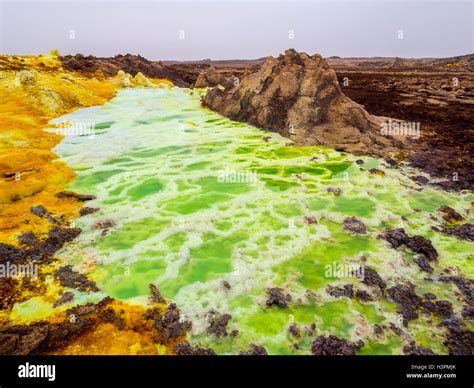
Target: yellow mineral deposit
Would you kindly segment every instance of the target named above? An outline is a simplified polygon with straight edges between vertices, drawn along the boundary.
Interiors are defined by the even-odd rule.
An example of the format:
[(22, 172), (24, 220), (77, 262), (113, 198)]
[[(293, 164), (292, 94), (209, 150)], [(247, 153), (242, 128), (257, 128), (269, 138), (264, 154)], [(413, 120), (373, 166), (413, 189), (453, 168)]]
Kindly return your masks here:
[[(135, 77), (121, 71), (114, 77), (107, 77), (102, 74), (92, 74), (87, 77), (81, 74), (64, 70), (57, 50), (52, 50), (49, 55), (29, 56), (0, 56), (0, 242), (20, 246), (17, 237), (24, 232), (33, 232), (38, 238), (44, 238), (53, 226), (46, 217), (41, 218), (32, 214), (30, 210), (32, 206), (42, 205), (55, 216), (64, 215), (65, 221), (70, 222), (79, 216), (79, 211), (83, 204), (73, 198), (57, 198), (57, 194), (75, 177), (75, 173), (50, 150), (62, 140), (62, 135), (44, 130), (52, 119), (80, 108), (101, 105), (115, 96), (117, 89), (122, 87), (153, 86), (173, 86), (170, 81), (162, 79), (149, 79), (139, 72)], [(167, 347), (154, 344), (151, 324), (142, 320), (146, 308), (115, 301), (111, 306), (124, 316), (124, 330), (118, 330), (113, 324), (101, 323), (65, 348), (61, 353), (80, 354), (160, 354), (169, 352), (172, 344)], [(21, 295), (11, 296), (18, 300), (26, 300), (0, 315), (0, 320), (4, 322), (8, 320), (19, 323), (46, 318), (51, 321), (67, 320), (66, 312), (50, 307), (64, 289), (51, 275), (60, 264), (54, 263), (40, 279), (16, 279)], [(36, 302), (33, 310), (28, 300)]]

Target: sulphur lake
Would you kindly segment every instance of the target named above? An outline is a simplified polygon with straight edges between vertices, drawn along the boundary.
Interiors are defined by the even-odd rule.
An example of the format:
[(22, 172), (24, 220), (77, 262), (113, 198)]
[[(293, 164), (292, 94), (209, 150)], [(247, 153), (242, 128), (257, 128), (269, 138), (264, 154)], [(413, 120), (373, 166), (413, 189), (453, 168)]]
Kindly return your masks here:
[[(135, 303), (147, 304), (150, 296), (149, 283), (155, 284), (163, 296), (178, 305), (183, 316), (194, 322), (190, 342), (214, 348), (219, 354), (237, 354), (253, 343), (264, 346), (272, 354), (310, 354), (311, 330), (320, 335), (333, 335), (353, 341), (364, 340), (360, 354), (401, 354), (408, 337), (438, 353), (448, 353), (443, 341), (444, 331), (437, 325), (443, 318), (421, 314), (406, 327), (401, 324), (397, 303), (361, 282), (360, 278), (338, 270), (366, 266), (376, 271), (390, 287), (409, 282), (414, 283), (418, 294), (431, 293), (453, 304), (454, 313), (459, 315), (462, 307), (453, 284), (435, 281), (445, 268), (454, 268), (471, 278), (474, 274), (472, 243), (431, 230), (440, 223), (433, 218), (440, 206), (447, 205), (464, 214), (474, 200), (472, 193), (447, 193), (430, 186), (421, 187), (408, 176), (421, 174), (409, 169), (391, 167), (382, 160), (351, 155), (323, 147), (295, 147), (279, 135), (224, 118), (202, 107), (200, 91), (178, 88), (122, 89), (115, 98), (103, 106), (81, 109), (52, 122), (93, 123), (94, 130), (81, 136), (66, 136), (54, 151), (78, 174), (69, 189), (98, 197), (87, 205), (101, 210), (80, 218), (75, 224), (84, 230), (78, 239), (63, 249), (58, 256), (66, 263), (90, 275), (105, 295)], [(408, 235), (421, 235), (429, 239), (440, 255), (432, 273), (422, 272), (414, 262), (415, 253), (404, 248), (394, 249), (379, 235), (392, 228), (404, 228)], [(347, 284), (370, 293), (373, 300), (330, 296), (326, 288)], [(228, 335), (219, 337), (208, 331), (210, 311), (231, 315), (227, 328)], [(287, 307), (267, 306), (268, 288), (279, 287), (292, 298)], [(366, 225), (366, 234), (356, 234), (344, 229), (344, 219), (355, 216)], [(373, 332), (376, 326), (392, 324), (400, 328), (401, 334), (387, 329), (381, 336)], [(299, 337), (289, 332), (292, 325), (299, 328)]]

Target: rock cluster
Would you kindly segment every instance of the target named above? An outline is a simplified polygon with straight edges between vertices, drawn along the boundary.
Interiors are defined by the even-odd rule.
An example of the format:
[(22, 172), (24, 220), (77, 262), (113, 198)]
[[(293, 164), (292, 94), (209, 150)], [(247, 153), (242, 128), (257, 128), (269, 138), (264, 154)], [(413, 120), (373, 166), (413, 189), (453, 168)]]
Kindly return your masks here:
[(402, 143), (400, 138), (385, 136), (381, 134), (383, 119), (369, 114), (363, 107), (351, 100), (342, 93), (335, 73), (318, 53), (312, 56), (290, 49), (277, 58), (270, 57), (255, 71), (247, 73), (239, 83), (230, 85), (223, 90), (217, 87), (208, 91), (203, 101), (204, 105), (234, 120), (247, 122), (258, 127), (277, 132), (291, 139), (298, 145), (325, 145), (338, 149), (358, 153), (369, 153), (383, 155), (396, 150)]

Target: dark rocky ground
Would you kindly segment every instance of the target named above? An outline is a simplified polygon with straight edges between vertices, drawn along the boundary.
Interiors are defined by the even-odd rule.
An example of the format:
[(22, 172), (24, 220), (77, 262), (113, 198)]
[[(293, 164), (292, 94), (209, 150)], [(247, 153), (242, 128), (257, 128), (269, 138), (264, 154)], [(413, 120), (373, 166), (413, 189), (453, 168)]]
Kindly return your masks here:
[[(446, 179), (442, 186), (448, 189), (472, 189), (474, 185), (474, 113), (474, 72), (431, 72), (418, 70), (392, 71), (381, 72), (376, 69), (365, 69), (361, 71), (342, 69), (337, 71), (338, 79), (342, 86), (344, 79), (348, 79), (348, 85), (342, 87), (343, 92), (353, 100), (363, 105), (370, 114), (397, 118), (407, 121), (420, 123), (421, 138), (413, 141), (412, 147), (417, 151), (407, 159), (415, 166), (427, 171), (433, 176)], [(453, 77), (459, 80), (459, 88), (452, 87)], [(457, 173), (457, 180), (453, 180), (454, 173)]]

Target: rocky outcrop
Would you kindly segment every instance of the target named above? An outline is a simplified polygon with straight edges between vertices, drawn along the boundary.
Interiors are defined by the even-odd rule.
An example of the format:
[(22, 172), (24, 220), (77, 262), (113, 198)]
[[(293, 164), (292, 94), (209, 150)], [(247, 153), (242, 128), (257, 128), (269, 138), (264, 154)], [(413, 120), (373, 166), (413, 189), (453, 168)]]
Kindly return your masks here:
[(272, 288), (267, 288), (267, 293), (269, 297), (266, 302), (266, 306), (268, 307), (272, 307), (276, 306), (284, 308), (288, 308), (289, 304), (292, 300), (291, 296), (292, 295), (288, 294), (285, 295), (283, 289), (276, 287)]
[(378, 236), (384, 239), (390, 244), (392, 248), (396, 249), (403, 245), (407, 246), (410, 249), (414, 252), (424, 255), (429, 261), (436, 261), (438, 258), (438, 253), (432, 244), (431, 241), (422, 236), (416, 235), (412, 237), (408, 236), (403, 228), (398, 228), (385, 231), (385, 235)]
[(197, 88), (214, 87), (220, 85), (224, 86), (226, 84), (230, 86), (229, 81), (218, 73), (215, 68), (212, 66), (200, 72), (195, 83), (194, 87)]
[(335, 73), (318, 53), (312, 56), (290, 49), (277, 58), (270, 57), (255, 71), (247, 73), (240, 82), (229, 86), (224, 91), (217, 87), (208, 91), (203, 101), (204, 105), (234, 120), (247, 122), (258, 127), (277, 132), (291, 139), (298, 145), (326, 145), (338, 149), (358, 153), (370, 153), (384, 156), (391, 151), (395, 151), (402, 144), (400, 138), (383, 136), (380, 132), (383, 119), (369, 114), (363, 107), (351, 100), (342, 93)]
[(313, 341), (311, 349), (312, 354), (321, 356), (322, 355), (355, 355), (358, 350), (364, 346), (364, 341), (359, 340), (356, 344), (348, 340), (339, 338), (333, 335), (327, 336), (320, 336)]
[(142, 75), (138, 81), (144, 81), (143, 76), (154, 78), (164, 78), (169, 80), (178, 86), (189, 86), (188, 82), (184, 81), (180, 75), (176, 73), (173, 69), (158, 62), (151, 61), (139, 55), (133, 55), (129, 54), (123, 55), (118, 55), (109, 58), (95, 57), (90, 55), (86, 56), (80, 54), (63, 56), (60, 58), (65, 69), (67, 70), (93, 74), (94, 73), (102, 73), (108, 76), (115, 76), (121, 71), (134, 77), (141, 72)]

